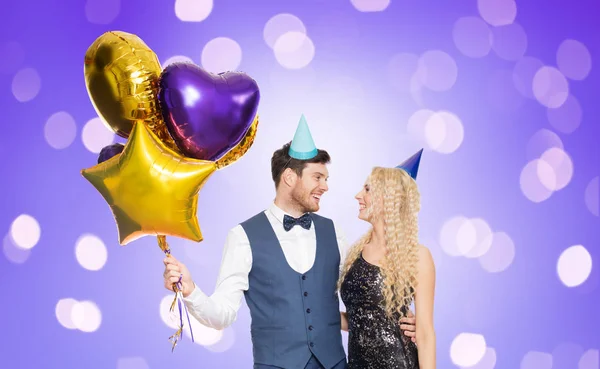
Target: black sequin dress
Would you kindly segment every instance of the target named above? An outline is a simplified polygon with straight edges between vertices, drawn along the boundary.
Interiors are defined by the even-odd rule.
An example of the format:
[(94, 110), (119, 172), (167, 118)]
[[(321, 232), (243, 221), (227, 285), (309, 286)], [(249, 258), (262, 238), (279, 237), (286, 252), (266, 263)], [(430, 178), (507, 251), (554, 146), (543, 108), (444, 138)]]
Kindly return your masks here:
[(383, 279), (378, 266), (368, 263), (361, 255), (349, 269), (341, 286), (340, 293), (347, 311), (349, 333), (348, 352), (348, 369), (419, 369), (416, 345), (406, 336), (402, 333), (397, 319), (394, 321), (388, 318), (385, 312), (382, 288), (383, 284)]

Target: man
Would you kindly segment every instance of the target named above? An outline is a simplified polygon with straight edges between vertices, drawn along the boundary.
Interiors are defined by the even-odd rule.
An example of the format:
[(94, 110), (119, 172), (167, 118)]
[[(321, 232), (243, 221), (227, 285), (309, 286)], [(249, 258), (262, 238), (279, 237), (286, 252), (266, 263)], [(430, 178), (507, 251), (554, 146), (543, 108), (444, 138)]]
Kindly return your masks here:
[[(181, 279), (184, 298), (190, 313), (204, 325), (221, 330), (234, 322), (244, 294), (251, 316), (251, 333), (253, 345), (254, 368), (311, 368), (340, 369), (348, 367), (342, 343), (339, 302), (336, 286), (346, 246), (345, 240), (332, 221), (317, 214), (321, 197), (327, 190), (329, 154), (316, 148), (303, 115), (292, 142), (275, 151), (271, 160), (272, 174), (276, 189), (276, 197), (270, 208), (243, 222), (229, 231), (224, 249), (224, 255), (215, 292), (209, 297), (195, 285), (187, 268), (173, 257), (165, 258), (165, 287), (170, 290), (173, 283)], [(408, 319), (409, 326), (402, 328), (411, 330), (408, 335), (414, 336), (414, 319)]]

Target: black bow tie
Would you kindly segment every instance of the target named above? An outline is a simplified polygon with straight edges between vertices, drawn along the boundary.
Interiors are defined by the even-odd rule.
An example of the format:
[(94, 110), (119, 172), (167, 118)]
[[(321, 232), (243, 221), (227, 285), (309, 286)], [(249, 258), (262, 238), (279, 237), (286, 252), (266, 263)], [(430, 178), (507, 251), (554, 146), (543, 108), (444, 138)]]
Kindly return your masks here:
[(286, 232), (292, 229), (295, 225), (299, 225), (303, 228), (307, 230), (310, 228), (312, 222), (312, 218), (311, 218), (309, 213), (307, 213), (298, 218), (294, 218), (290, 216), (286, 215), (284, 215), (283, 222), (284, 228)]

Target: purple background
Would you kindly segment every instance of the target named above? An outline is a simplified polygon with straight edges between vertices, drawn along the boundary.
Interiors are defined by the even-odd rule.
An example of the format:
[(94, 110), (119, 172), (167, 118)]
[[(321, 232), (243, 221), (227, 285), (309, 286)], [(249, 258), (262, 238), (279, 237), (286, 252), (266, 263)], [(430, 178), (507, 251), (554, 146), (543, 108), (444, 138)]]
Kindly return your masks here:
[[(177, 18), (173, 1), (37, 0), (10, 3), (0, 24), (0, 98), (3, 114), (0, 148), (2, 185), (0, 225), (4, 254), (0, 258), (1, 314), (0, 368), (252, 368), (248, 310), (244, 303), (235, 322), (216, 345), (207, 347), (192, 343), (187, 336), (172, 354), (167, 337), (175, 331), (161, 319), (160, 301), (169, 294), (162, 286), (162, 253), (150, 236), (123, 247), (118, 246), (115, 223), (104, 200), (80, 174), (81, 169), (95, 165), (98, 154), (84, 145), (84, 125), (97, 116), (87, 94), (83, 76), (83, 55), (94, 39), (110, 29), (136, 33), (155, 51), (162, 63), (174, 55), (185, 55), (201, 66), (203, 46), (216, 37), (233, 38), (243, 51), (238, 69), (251, 75), (261, 87), (260, 125), (255, 144), (243, 160), (215, 174), (200, 193), (199, 218), (205, 240), (199, 244), (171, 238), (173, 253), (189, 266), (198, 285), (210, 295), (214, 288), (226, 233), (232, 226), (267, 207), (274, 196), (269, 165), (272, 152), (291, 139), (301, 113), (305, 114), (317, 145), (332, 153), (330, 191), (322, 200), (322, 214), (333, 218), (354, 242), (368, 227), (357, 219), (358, 206), (353, 199), (373, 165), (394, 166), (425, 145), (407, 130), (407, 122), (419, 109), (447, 110), (459, 117), (465, 137), (456, 151), (444, 154), (425, 146), (418, 180), (422, 196), (420, 238), (433, 252), (437, 269), (435, 317), (439, 368), (449, 368), (481, 356), (476, 344), (467, 345), (466, 354), (456, 355), (463, 332), (485, 338), (488, 352), (477, 368), (598, 368), (600, 329), (597, 304), (600, 299), (598, 191), (600, 136), (598, 99), (600, 44), (596, 1), (519, 1), (515, 21), (525, 30), (503, 48), (500, 41), (483, 57), (465, 56), (458, 45), (485, 44), (489, 39), (472, 30), (472, 41), (455, 41), (455, 23), (462, 17), (479, 17), (480, 29), (501, 32), (492, 25), (483, 26), (477, 0), (394, 1), (382, 12), (360, 12), (350, 0), (262, 1), (218, 0), (206, 20), (186, 23)], [(459, 215), (483, 219), (493, 232), (505, 232), (515, 245), (514, 261), (504, 270), (490, 274), (476, 258), (453, 256), (440, 245), (454, 242), (441, 234), (447, 221)], [(263, 36), (266, 22), (278, 13), (290, 13), (302, 20), (315, 49), (314, 58), (305, 68), (289, 70), (280, 65)], [(584, 71), (582, 78), (559, 78), (549, 86), (560, 92), (561, 81), (568, 81), (568, 93), (578, 101), (582, 114), (579, 126), (576, 111), (566, 109), (553, 112), (532, 96), (531, 77), (522, 95), (512, 81), (523, 55), (566, 74)], [(532, 201), (524, 194), (520, 179), (525, 166), (559, 141), (563, 150), (553, 151), (572, 160), (572, 178), (561, 166), (556, 174), (565, 186), (543, 201)], [(398, 53), (411, 53), (413, 60), (430, 50), (441, 50), (455, 60), (456, 81), (438, 57), (413, 80), (437, 84), (443, 91), (406, 91), (412, 73), (392, 62)], [(57, 318), (57, 303), (67, 298), (92, 301), (101, 313), (101, 323), (91, 332), (65, 328)], [(575, 244), (584, 246), (592, 259), (591, 273), (580, 285), (568, 288), (557, 273), (561, 253)], [(108, 257), (99, 270), (88, 270), (79, 263), (75, 251), (79, 237), (91, 233), (103, 241)], [(19, 240), (36, 232), (12, 224), (22, 213), (34, 218), (42, 232), (25, 250)], [(584, 44), (592, 61), (586, 73), (586, 53), (567, 52), (563, 69), (556, 53), (567, 38)], [(585, 257), (566, 260), (567, 274), (586, 269)], [(496, 266), (507, 253), (500, 248), (481, 263)], [(72, 116), (55, 123), (48, 118), (61, 110)], [(478, 1), (498, 4), (496, 15), (511, 0)], [(550, 123), (549, 113), (566, 117), (558, 125)], [(194, 331), (200, 341), (215, 333)], [(460, 238), (464, 245), (468, 232), (464, 226)]]

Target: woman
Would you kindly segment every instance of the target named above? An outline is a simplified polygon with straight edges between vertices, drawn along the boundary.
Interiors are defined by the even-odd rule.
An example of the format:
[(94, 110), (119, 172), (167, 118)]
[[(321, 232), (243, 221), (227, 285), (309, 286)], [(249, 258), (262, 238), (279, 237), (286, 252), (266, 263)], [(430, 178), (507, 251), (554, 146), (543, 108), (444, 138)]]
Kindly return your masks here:
[[(349, 369), (387, 368), (402, 369), (432, 369), (436, 367), (435, 358), (436, 344), (433, 323), (433, 311), (435, 276), (435, 270), (430, 251), (418, 243), (417, 215), (420, 208), (420, 197), (415, 180), (404, 169), (375, 167), (361, 191), (356, 197), (360, 205), (359, 218), (371, 223), (372, 227), (348, 252), (338, 285), (347, 312), (342, 314), (342, 329), (349, 331), (348, 356)], [(406, 316), (413, 301), (415, 306), (416, 326), (416, 345), (401, 332), (400, 319)]]

